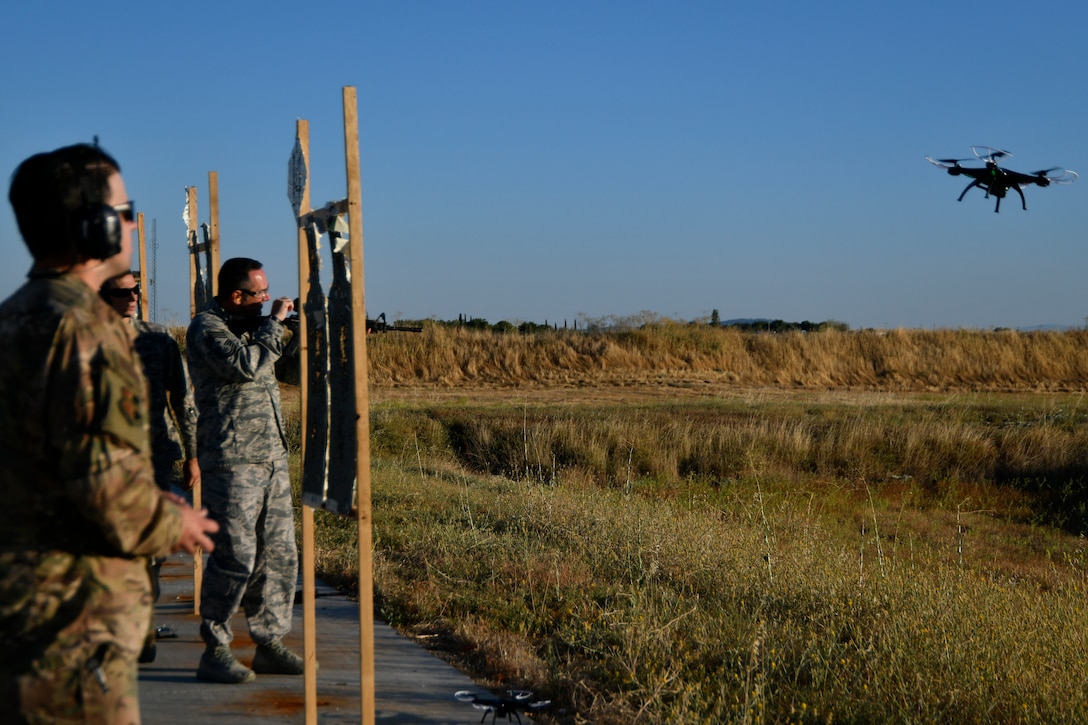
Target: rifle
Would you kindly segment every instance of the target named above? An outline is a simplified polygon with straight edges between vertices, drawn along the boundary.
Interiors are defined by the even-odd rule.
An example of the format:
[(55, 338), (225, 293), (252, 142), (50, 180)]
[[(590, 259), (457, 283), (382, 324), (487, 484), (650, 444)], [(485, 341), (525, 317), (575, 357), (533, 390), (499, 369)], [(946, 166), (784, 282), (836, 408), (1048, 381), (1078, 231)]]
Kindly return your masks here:
[[(282, 356), (275, 362), (276, 378), (282, 382), (294, 385), (300, 384), (301, 373), (299, 365), (299, 339), (298, 335), (301, 322), (301, 315), (297, 312), (285, 318), (282, 322), (287, 331), (285, 335), (285, 346)], [(408, 332), (421, 333), (424, 328), (388, 325), (383, 311), (376, 320), (367, 319), (367, 332)], [(247, 331), (252, 332), (266, 318), (258, 317), (248, 323), (254, 328)], [(296, 311), (298, 306), (296, 299)]]
[[(386, 321), (386, 316), (384, 312), (375, 319), (366, 319), (366, 325), (368, 332), (405, 332), (422, 333), (423, 327), (416, 327), (389, 325)], [(297, 334), (300, 321), (300, 317), (298, 312), (299, 306), (299, 301), (296, 297), (295, 302), (295, 313), (283, 320), (283, 325), (293, 333)], [(259, 326), (259, 319), (257, 325)]]
[(424, 329), (420, 327), (397, 326), (387, 324), (384, 311), (375, 319), (367, 319), (366, 324), (368, 332), (406, 332), (421, 333)]

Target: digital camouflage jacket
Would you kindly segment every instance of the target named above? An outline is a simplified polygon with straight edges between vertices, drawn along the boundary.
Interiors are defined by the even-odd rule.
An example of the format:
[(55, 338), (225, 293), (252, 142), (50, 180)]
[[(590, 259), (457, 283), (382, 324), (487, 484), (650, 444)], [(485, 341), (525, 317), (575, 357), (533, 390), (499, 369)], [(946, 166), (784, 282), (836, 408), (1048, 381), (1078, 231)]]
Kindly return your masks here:
[(239, 464), (264, 463), (287, 456), (287, 443), (275, 366), (284, 351), (284, 325), (274, 317), (240, 318), (229, 315), (214, 298), (204, 310), (196, 315), (189, 327), (186, 339), (186, 352), (198, 410), (198, 443), (199, 463), (202, 471)]

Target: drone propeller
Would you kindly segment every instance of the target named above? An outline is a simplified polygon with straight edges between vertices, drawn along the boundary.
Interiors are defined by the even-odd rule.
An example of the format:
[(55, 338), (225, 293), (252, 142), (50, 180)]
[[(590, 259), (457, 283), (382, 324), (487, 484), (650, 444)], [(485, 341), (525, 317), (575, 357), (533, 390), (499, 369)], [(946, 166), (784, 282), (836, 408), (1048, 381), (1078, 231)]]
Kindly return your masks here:
[(1080, 177), (1076, 172), (1058, 167), (1051, 168), (1037, 171), (1030, 175), (1044, 179), (1050, 183), (1063, 184), (1068, 184), (1072, 183)]
[(996, 159), (1011, 157), (1011, 153), (1006, 151), (986, 146), (970, 146), (971, 150), (978, 159), (987, 162), (992, 162), (996, 163)]
[(533, 693), (527, 690), (508, 690), (505, 697), (493, 695), (480, 695), (467, 690), (461, 690), (454, 693), (454, 698), (462, 702), (485, 705), (497, 704), (506, 701), (520, 702), (527, 701), (531, 698)]
[(494, 698), (486, 696), (481, 696), (466, 690), (462, 690), (454, 693), (454, 698), (461, 702), (469, 703), (481, 709), (485, 709), (493, 702), (497, 704), (499, 702), (498, 698)]
[(961, 161), (970, 161), (973, 159), (936, 159), (928, 155), (924, 157), (930, 163), (943, 168), (953, 168), (959, 166)]

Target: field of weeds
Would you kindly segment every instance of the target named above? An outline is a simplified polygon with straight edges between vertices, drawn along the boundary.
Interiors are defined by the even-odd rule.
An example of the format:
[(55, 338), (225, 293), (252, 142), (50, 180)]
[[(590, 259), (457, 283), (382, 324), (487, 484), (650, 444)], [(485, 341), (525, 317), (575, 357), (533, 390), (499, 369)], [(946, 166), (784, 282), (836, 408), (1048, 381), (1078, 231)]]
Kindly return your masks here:
[[(597, 340), (579, 353), (540, 353), (557, 339), (473, 333), (371, 338), (375, 602), (379, 614), (494, 688), (525, 687), (554, 702), (539, 721), (561, 723), (890, 722), (1088, 722), (1088, 555), (1085, 476), (1088, 471), (1083, 333), (947, 332), (841, 333), (701, 339), (687, 328)], [(354, 521), (318, 513), (317, 576), (350, 590), (357, 578)], [(726, 370), (716, 343), (747, 352), (749, 365)], [(406, 365), (415, 350), (416, 376), (383, 372), (382, 364)], [(448, 347), (446, 369), (427, 355), (435, 343)], [(754, 355), (771, 368), (754, 371)]]

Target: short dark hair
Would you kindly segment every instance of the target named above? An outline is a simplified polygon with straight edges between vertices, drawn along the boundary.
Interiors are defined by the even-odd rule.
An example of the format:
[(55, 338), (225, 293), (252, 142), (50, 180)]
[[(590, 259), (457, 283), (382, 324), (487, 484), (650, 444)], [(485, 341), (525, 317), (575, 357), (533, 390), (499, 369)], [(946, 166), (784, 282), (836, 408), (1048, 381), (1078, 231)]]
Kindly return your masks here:
[(240, 284), (249, 280), (250, 271), (263, 269), (263, 265), (258, 260), (242, 257), (230, 258), (222, 263), (217, 277), (218, 287), (218, 294), (227, 295), (234, 290), (239, 288)]
[(126, 271), (113, 276), (105, 280), (102, 284), (102, 289), (110, 288), (116, 286), (119, 280), (123, 277), (131, 275), (139, 282), (140, 274), (138, 270), (129, 270), (131, 271)]
[(78, 144), (31, 156), (21, 163), (12, 176), (9, 192), (9, 197), (21, 235), (34, 259), (76, 253), (72, 229), (74, 213), (91, 204), (105, 203), (109, 194), (109, 176), (120, 171), (119, 163), (96, 145)]

